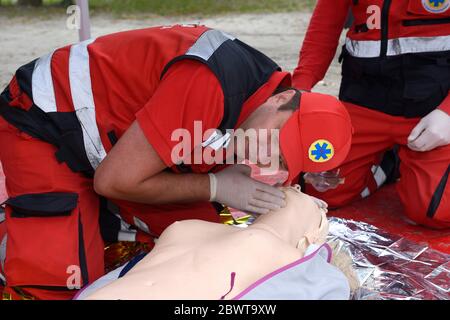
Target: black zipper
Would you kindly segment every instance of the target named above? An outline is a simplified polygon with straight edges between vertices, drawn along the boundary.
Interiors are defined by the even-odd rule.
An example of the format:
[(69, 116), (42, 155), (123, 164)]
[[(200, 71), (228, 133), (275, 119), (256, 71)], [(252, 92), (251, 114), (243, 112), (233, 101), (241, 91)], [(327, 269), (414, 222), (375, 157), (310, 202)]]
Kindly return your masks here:
[(441, 18), (437, 19), (421, 19), (405, 20), (402, 22), (403, 26), (409, 27), (412, 26), (434, 25), (441, 24), (445, 24), (450, 23), (450, 18)]
[(388, 48), (389, 23), (389, 13), (392, 0), (385, 0), (383, 4), (381, 19), (381, 42), (380, 57), (386, 57)]

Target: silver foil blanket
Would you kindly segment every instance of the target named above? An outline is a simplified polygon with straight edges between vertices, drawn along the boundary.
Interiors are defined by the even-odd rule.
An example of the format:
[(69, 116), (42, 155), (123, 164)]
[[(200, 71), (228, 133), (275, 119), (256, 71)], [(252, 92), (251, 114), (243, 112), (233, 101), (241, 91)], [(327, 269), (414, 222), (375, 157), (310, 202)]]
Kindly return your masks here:
[(327, 241), (334, 242), (338, 251), (343, 250), (352, 258), (353, 266), (360, 283), (360, 288), (353, 292), (352, 298), (356, 300), (421, 300), (450, 299), (450, 255), (439, 252), (396, 235), (389, 234), (369, 224), (337, 218), (330, 218), (330, 233)]

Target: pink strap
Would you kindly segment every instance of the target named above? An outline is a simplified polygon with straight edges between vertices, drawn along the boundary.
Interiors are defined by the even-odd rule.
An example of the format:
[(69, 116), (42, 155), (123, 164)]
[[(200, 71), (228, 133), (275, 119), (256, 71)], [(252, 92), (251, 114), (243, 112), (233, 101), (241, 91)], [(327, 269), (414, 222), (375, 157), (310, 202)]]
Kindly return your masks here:
[(233, 272), (231, 274), (231, 280), (230, 287), (231, 287), (229, 291), (224, 295), (220, 298), (220, 300), (224, 300), (227, 295), (233, 290), (235, 284), (235, 280), (236, 274), (237, 273)]

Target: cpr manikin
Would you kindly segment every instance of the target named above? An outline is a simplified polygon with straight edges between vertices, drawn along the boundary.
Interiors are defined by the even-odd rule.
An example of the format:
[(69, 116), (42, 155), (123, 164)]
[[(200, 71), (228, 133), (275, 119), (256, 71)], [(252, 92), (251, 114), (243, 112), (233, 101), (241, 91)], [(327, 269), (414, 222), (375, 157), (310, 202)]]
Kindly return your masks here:
[[(348, 281), (340, 271), (328, 263), (330, 251), (324, 244), (328, 230), (327, 211), (326, 206), (301, 192), (299, 186), (285, 189), (287, 203), (286, 207), (261, 216), (248, 228), (243, 229), (225, 225), (195, 220), (190, 220), (174, 223), (162, 234), (153, 250), (122, 277), (87, 296), (87, 299), (245, 299), (259, 298), (302, 299), (347, 299), (349, 295)], [(318, 291), (309, 289), (302, 293), (301, 286), (307, 283), (309, 287), (317, 285)], [(290, 292), (282, 295), (287, 286), (296, 286)], [(282, 280), (288, 275), (295, 278)], [(273, 296), (278, 289), (280, 296)], [(285, 286), (282, 281), (287, 281)]]

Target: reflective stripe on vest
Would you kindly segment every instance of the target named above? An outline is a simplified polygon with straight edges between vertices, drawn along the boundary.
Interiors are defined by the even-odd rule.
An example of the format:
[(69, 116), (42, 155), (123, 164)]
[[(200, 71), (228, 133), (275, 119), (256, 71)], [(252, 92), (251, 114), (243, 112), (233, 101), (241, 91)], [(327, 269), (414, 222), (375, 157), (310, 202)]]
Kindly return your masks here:
[[(88, 46), (95, 40), (91, 39), (72, 46), (70, 50), (69, 67), (69, 74), (70, 88), (76, 116), (80, 123), (82, 129), (84, 145), (87, 157), (94, 171), (106, 156), (106, 152), (100, 138), (99, 131), (96, 120), (96, 113), (94, 99), (91, 85)], [(32, 77), (32, 84), (33, 100), (36, 106), (47, 113), (58, 112), (53, 84), (51, 63), (53, 52), (37, 60)]]
[[(396, 56), (409, 53), (441, 52), (446, 51), (450, 51), (450, 35), (445, 36), (427, 37), (406, 37), (388, 40), (387, 56)], [(381, 40), (377, 41), (360, 41), (347, 38), (345, 44), (347, 50), (353, 57), (362, 58), (374, 58), (380, 56), (381, 46)]]
[(77, 117), (82, 127), (84, 144), (87, 156), (94, 170), (97, 168), (100, 163), (107, 155), (101, 140), (96, 120), (96, 113), (94, 99), (92, 91), (89, 61), (89, 55), (87, 46), (95, 40), (91, 39), (72, 46), (70, 51), (69, 66), (69, 78), (73, 103)]
[(204, 32), (201, 36), (187, 52), (186, 55), (195, 56), (199, 57), (205, 60), (209, 60), (209, 59), (214, 53), (225, 41), (230, 40), (235, 40), (235, 38), (225, 33), (218, 30), (209, 30)]
[(5, 236), (0, 237), (0, 279), (2, 279), (5, 283), (6, 281), (6, 280), (4, 276), (3, 277), (5, 263), (6, 259), (6, 254), (7, 238), (7, 234), (3, 235)]
[[(227, 34), (217, 30), (206, 30), (187, 51), (175, 57), (165, 67), (160, 78), (174, 62), (188, 58), (195, 59), (205, 63), (218, 78), (224, 91), (225, 101), (224, 106), (225, 110), (223, 119), (220, 128), (233, 128), (237, 120), (244, 102), (265, 83), (275, 71), (280, 69), (273, 61), (258, 51), (244, 44)], [(95, 40), (91, 39), (70, 47), (69, 64), (69, 77), (70, 88), (76, 119), (79, 123), (81, 128), (84, 150), (91, 167), (95, 170), (106, 156), (106, 152), (102, 143), (96, 119), (96, 108), (92, 88), (88, 46)], [(40, 58), (37, 62), (32, 75), (33, 99), (36, 107), (53, 116), (59, 111), (56, 102), (52, 76), (52, 54)], [(80, 153), (81, 137), (78, 136), (76, 148), (72, 153)], [(254, 77), (240, 77), (240, 73), (246, 70)], [(216, 52), (221, 53), (220, 62), (212, 58)], [(77, 159), (73, 159), (72, 164), (78, 171)], [(81, 168), (89, 167), (85, 158)], [(60, 160), (69, 163), (61, 152)], [(225, 136), (222, 144), (226, 144), (229, 139)], [(55, 143), (59, 143), (58, 136)], [(240, 79), (233, 81), (229, 79)], [(67, 143), (73, 142), (69, 139)], [(227, 47), (226, 42), (230, 42)]]
[(56, 112), (57, 110), (51, 70), (51, 61), (53, 56), (53, 52), (42, 57), (37, 60), (35, 65), (32, 77), (32, 88), (33, 100), (36, 105), (41, 109), (46, 112)]
[[(91, 39), (80, 43), (71, 47), (69, 65), (69, 77), (72, 97), (75, 110), (83, 130), (83, 137), (86, 153), (90, 163), (94, 170), (97, 168), (100, 163), (106, 156), (106, 152), (102, 143), (96, 121), (95, 104), (92, 91), (90, 74), (88, 46), (95, 40)], [(223, 43), (228, 40), (234, 40), (235, 38), (218, 30), (209, 30), (202, 34), (186, 53), (186, 55), (199, 57), (207, 61)]]

